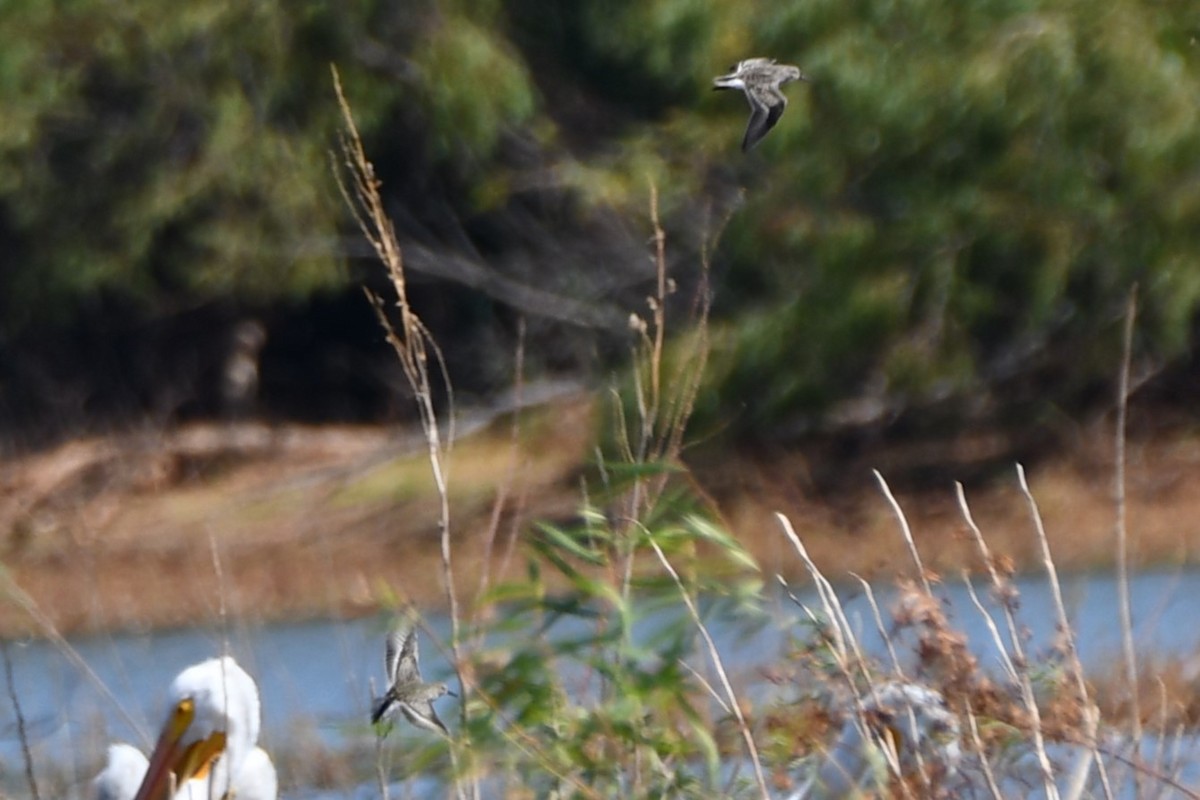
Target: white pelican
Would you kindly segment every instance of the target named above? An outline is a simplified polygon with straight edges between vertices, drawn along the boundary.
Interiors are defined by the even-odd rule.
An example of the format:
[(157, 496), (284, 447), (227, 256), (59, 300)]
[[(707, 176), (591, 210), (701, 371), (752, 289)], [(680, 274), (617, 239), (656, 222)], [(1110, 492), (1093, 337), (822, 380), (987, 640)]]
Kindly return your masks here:
[(235, 777), (233, 797), (237, 800), (278, 800), (277, 774), (271, 759), (261, 747), (256, 746), (246, 757), (239, 772)]
[(213, 800), (220, 798), (265, 798), (275, 800), (275, 794), (257, 795), (247, 792), (248, 787), (259, 786), (274, 793), (275, 783), (274, 770), (265, 754), (254, 756), (260, 724), (260, 708), (258, 690), (252, 678), (230, 657), (209, 660), (185, 669), (172, 682), (169, 692), (170, 709), (135, 800), (168, 800), (178, 788), (177, 798)]
[(449, 737), (449, 732), (436, 713), (431, 702), (450, 692), (444, 683), (423, 683), (419, 670), (419, 655), (416, 628), (410, 624), (402, 624), (393, 629), (386, 640), (385, 669), (389, 686), (386, 693), (373, 704), (371, 720), (374, 725), (382, 720), (391, 721), (400, 712), (413, 726)]
[[(148, 758), (139, 750), (130, 744), (118, 743), (109, 746), (107, 766), (93, 781), (93, 800), (134, 800), (148, 768)], [(278, 794), (276, 771), (268, 755), (261, 747), (255, 747), (246, 758), (234, 782), (234, 796), (239, 800), (277, 800)], [(176, 793), (174, 800), (209, 800), (206, 781), (200, 780), (187, 783)]]
[(201, 779), (189, 781), (175, 794), (173, 800), (214, 800), (214, 798), (228, 798), (232, 800), (278, 800), (277, 774), (271, 759), (262, 748), (256, 746), (245, 758), (240, 769), (234, 777), (231, 790), (225, 795), (218, 794), (216, 788), (211, 786), (209, 781)]
[(148, 761), (145, 755), (134, 746), (123, 743), (109, 745), (107, 763), (104, 769), (93, 781), (93, 800), (133, 800), (148, 768)]

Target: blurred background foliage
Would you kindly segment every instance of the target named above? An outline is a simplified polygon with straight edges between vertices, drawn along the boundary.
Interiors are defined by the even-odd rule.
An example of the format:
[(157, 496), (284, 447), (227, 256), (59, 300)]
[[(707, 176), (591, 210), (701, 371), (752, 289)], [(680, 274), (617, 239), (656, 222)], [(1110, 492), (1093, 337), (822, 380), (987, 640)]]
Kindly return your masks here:
[[(433, 329), (462, 344), (449, 349), (457, 374), (484, 375), (481, 392), (510, 382), (517, 316), (528, 319), (532, 370), (587, 372), (626, 351), (628, 311), (641, 310), (654, 274), (646, 243), (648, 183), (659, 186), (676, 279), (694, 286), (702, 247), (725, 225), (713, 260), (717, 311), (712, 372), (699, 409), (710, 428), (759, 437), (893, 422), (918, 409), (929, 424), (1025, 418), (1049, 408), (1086, 406), (1115, 375), (1121, 318), (1132, 285), (1140, 286), (1139, 357), (1152, 368), (1178, 363), (1192, 348), (1200, 289), (1200, 6), (1180, 0), (1116, 0), (1101, 7), (1081, 0), (752, 0), (734, 5), (685, 0), (470, 0), (190, 3), (13, 0), (0, 38), (0, 409), (31, 408), (37, 344), (83, 324), (98, 338), (129, 319), (160, 320), (212, 303), (267, 318), (268, 346), (285, 339), (279, 309), (304, 316), (315, 302), (344, 297), (341, 314), (365, 314), (356, 286), (373, 274), (331, 177), (329, 155), (337, 133), (328, 65), (337, 64), (415, 270), (424, 276)], [(712, 78), (740, 59), (760, 54), (801, 65), (813, 82), (789, 86), (790, 110), (749, 156), (737, 150), (748, 109), (739, 97), (710, 92)]]

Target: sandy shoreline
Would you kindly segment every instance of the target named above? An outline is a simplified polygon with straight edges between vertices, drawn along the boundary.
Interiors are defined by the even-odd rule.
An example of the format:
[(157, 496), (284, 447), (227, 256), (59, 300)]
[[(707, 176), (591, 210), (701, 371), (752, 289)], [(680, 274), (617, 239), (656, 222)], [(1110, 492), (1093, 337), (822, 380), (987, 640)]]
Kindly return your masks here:
[[(357, 616), (374, 611), (387, 595), (401, 595), (429, 608), (445, 605), (445, 590), (438, 544), (438, 510), (421, 441), (390, 428), (287, 428), (194, 426), (167, 434), (78, 441), (0, 464), (0, 522), (9, 601), (0, 606), (0, 635), (45, 635), (48, 625), (64, 634), (216, 624), (222, 615), (254, 621)], [(457, 443), (450, 460), (454, 570), (460, 600), (474, 598), (485, 571), (490, 582), (523, 575), (525, 564), (519, 537), (533, 519), (569, 520), (578, 508), (580, 471), (590, 454), (592, 401), (580, 396), (527, 416), (515, 441), (507, 417)], [(802, 455), (771, 458), (736, 457), (697, 467), (697, 480), (765, 572), (799, 576), (799, 565), (773, 519), (776, 509), (788, 515), (818, 564), (832, 577), (855, 573), (888, 581), (911, 568), (894, 513), (866, 470), (861, 489), (826, 498), (807, 485)], [(1133, 565), (1185, 564), (1200, 545), (1200, 439), (1174, 436), (1131, 442), (1128, 486)], [(1032, 466), (1029, 476), (1060, 570), (1106, 568), (1113, 560), (1112, 470), (1103, 453), (1077, 452)], [(951, 575), (981, 566), (949, 487), (896, 492), (929, 569)], [(1026, 569), (1040, 563), (1028, 505), (1012, 474), (966, 488), (972, 512), (994, 550)]]

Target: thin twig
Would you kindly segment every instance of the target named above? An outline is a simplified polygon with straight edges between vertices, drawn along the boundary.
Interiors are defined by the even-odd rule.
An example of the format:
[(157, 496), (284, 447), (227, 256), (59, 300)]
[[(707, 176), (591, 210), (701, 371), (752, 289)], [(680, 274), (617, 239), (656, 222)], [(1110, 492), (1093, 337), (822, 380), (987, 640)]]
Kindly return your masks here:
[[(1133, 759), (1139, 759), (1142, 730), (1139, 694), (1137, 658), (1134, 641), (1129, 576), (1126, 489), (1126, 436), (1132, 344), (1137, 308), (1137, 284), (1130, 291), (1124, 329), (1122, 358), (1119, 381), (1115, 438), (1114, 489), (1115, 528), (1117, 569), (1117, 587), (1125, 671), (1131, 709)], [(1135, 796), (1140, 796), (1138, 776), (1134, 773)]]
[(210, 555), (217, 586), (219, 622), (222, 638), (222, 655), (230, 655), (231, 648), (229, 635), (226, 598), (226, 586), (224, 573), (215, 535), (209, 530)]
[(885, 625), (872, 588), (867, 580), (854, 573), (849, 574), (859, 582), (870, 605), (879, 635), (886, 645), (896, 676), (903, 679), (904, 675), (892, 638), (888, 633)]
[[(1034, 750), (1048, 800), (1058, 800), (1059, 796), (1054, 780), (1053, 768), (1045, 747), (1040, 713), (1029, 674), (1028, 662), (1012, 610), (1011, 588), (1006, 581), (1002, 581), (995, 567), (990, 551), (982, 534), (974, 519), (966, 500), (962, 484), (955, 483), (960, 508), (991, 577), (993, 588), (1003, 610), (1009, 632), (1012, 651), (1011, 666), (1019, 678), (1018, 683), (1024, 707), (1030, 718), (1030, 733), (1033, 738)], [(1008, 657), (1003, 642), (997, 641), (1000, 651)]]
[(1019, 683), (1020, 679), (1012, 659), (1007, 651), (1001, 634), (992, 616), (980, 600), (968, 575), (964, 573), (963, 578), (969, 597), (985, 623), (997, 648), (1002, 666), (1008, 679), (1015, 684)]
[(866, 665), (866, 660), (832, 585), (815, 564), (786, 516), (776, 511), (776, 516), (785, 534), (802, 560), (814, 581), (831, 625), (836, 635), (836, 644), (835, 653), (843, 663), (849, 677), (849, 660), (850, 650), (864, 677), (870, 683), (870, 677)]
[(7, 641), (0, 640), (0, 654), (2, 654), (5, 667), (6, 688), (13, 706), (26, 776), (33, 800), (41, 800), (34, 772), (33, 763), (25, 721), (18, 695), (15, 689), (12, 665)]
[(149, 746), (152, 742), (144, 728), (128, 711), (75, 648), (62, 636), (53, 623), (41, 610), (34, 600), (14, 581), (7, 569), (0, 567), (0, 582), (7, 597), (15, 601), (30, 618), (34, 620), (44, 636), (51, 641), (54, 645), (113, 707), (124, 721), (138, 736), (144, 745)]
[(651, 379), (651, 400), (648, 435), (648, 440), (652, 435), (653, 426), (659, 421), (658, 416), (662, 397), (661, 370), (666, 327), (665, 322), (665, 307), (667, 292), (665, 246), (666, 236), (659, 220), (658, 193), (656, 183), (650, 181), (650, 213), (654, 232), (656, 275), (657, 280), (656, 293), (652, 309), (655, 322), (654, 327)]
[(680, 657), (676, 662), (697, 680), (709, 695), (721, 708), (725, 714), (733, 714), (733, 710), (726, 701), (703, 675)]
[(381, 800), (390, 800), (388, 776), (389, 769), (385, 765), (384, 735), (377, 732), (375, 750), (376, 748), (376, 776), (379, 784)]
[(871, 470), (900, 524), (903, 537), (907, 545), (926, 594), (932, 596), (932, 590), (912, 534), (911, 529), (901, 508), (879, 470)]
[[(883, 755), (890, 771), (898, 778), (902, 777), (902, 769), (895, 746), (876, 732), (868, 722), (864, 697), (869, 693), (878, 702), (876, 678), (872, 674), (867, 660), (848, 620), (841, 602), (831, 584), (812, 560), (788, 519), (777, 511), (776, 516), (785, 534), (804, 563), (815, 583), (831, 627), (836, 638), (831, 653), (853, 701), (856, 723), (865, 739), (871, 741), (876, 750)], [(910, 797), (913, 793), (904, 781), (900, 780), (897, 787), (903, 796)], [(861, 691), (854, 675), (856, 670), (867, 688), (866, 692)], [(813, 619), (814, 615), (800, 603), (802, 609)]]
[[(630, 321), (638, 342), (633, 354), (633, 397), (637, 407), (640, 435), (635, 447), (630, 446), (620, 396), (616, 397), (618, 442), (623, 440), (622, 454), (633, 464), (675, 463), (683, 448), (683, 438), (700, 390), (709, 352), (708, 322), (712, 299), (709, 287), (709, 248), (707, 241), (701, 255), (700, 280), (691, 305), (691, 333), (686, 346), (680, 345), (673, 372), (666, 376), (665, 352), (667, 328), (667, 303), (676, 286), (667, 273), (666, 234), (660, 219), (658, 187), (651, 181), (649, 211), (653, 234), (656, 283), (655, 294), (646, 300), (651, 313), (649, 323), (634, 315)], [(670, 474), (663, 471), (635, 479), (628, 501), (627, 520), (640, 520), (657, 502), (666, 486)], [(623, 596), (627, 596), (632, 573), (633, 552), (631, 548), (624, 563)]]
[[(862, 587), (873, 614), (877, 629), (889, 652), (896, 678), (902, 681), (906, 679), (891, 637), (887, 631), (873, 591), (869, 583), (859, 575), (851, 573)], [(891, 741), (886, 737), (879, 737), (879, 741), (885, 748), (890, 766), (894, 763), (894, 773), (898, 778), (903, 776), (896, 742)], [(917, 772), (927, 793), (931, 791), (930, 777), (920, 747), (914, 747), (912, 752), (917, 762)], [(918, 728), (913, 708), (909, 706), (907, 711), (912, 731)], [(902, 783), (903, 791), (907, 794), (907, 785)], [(872, 694), (876, 690), (872, 685)]]
[(977, 752), (986, 783), (993, 800), (1002, 800), (1002, 795), (986, 755), (985, 749), (979, 733), (977, 719), (973, 711), (968, 704), (966, 711), (971, 738)]
[[(647, 300), (651, 313), (651, 330), (646, 330), (643, 323), (639, 329), (641, 345), (634, 353), (634, 395), (638, 408), (640, 433), (633, 463), (643, 464), (662, 459), (662, 449), (660, 440), (662, 396), (662, 357), (666, 328), (665, 311), (667, 292), (665, 246), (666, 236), (659, 219), (657, 185), (650, 181), (650, 212), (655, 248), (656, 294)], [(631, 522), (641, 519), (657, 498), (650, 478), (638, 477), (634, 482), (629, 498), (626, 518)], [(635, 554), (632, 544), (635, 528), (633, 524), (625, 526), (629, 539), (625, 547), (622, 581), (622, 599), (629, 600)], [(648, 377), (648, 387), (643, 382), (643, 370)]]
[(1142, 763), (1113, 750), (1100, 746), (1095, 747), (1098, 752), (1128, 766), (1137, 774), (1143, 774), (1170, 787), (1191, 800), (1200, 800), (1200, 793), (1184, 784), (1179, 780), (1167, 774), (1156, 771)]
[[(1043, 565), (1046, 570), (1060, 630), (1066, 643), (1068, 664), (1084, 714), (1084, 729), (1085, 744), (1096, 751), (1096, 734), (1099, 717), (1098, 710), (1090, 699), (1075, 641), (1075, 635), (1066, 612), (1056, 566), (1053, 560), (1043, 521), (1036, 501), (1029, 487), (1023, 465), (1017, 464), (1018, 482), (1029, 506), (1037, 537), (1042, 551)], [(1102, 788), (1107, 799), (1112, 800), (1112, 794), (1103, 760), (1097, 757), (1095, 761)]]

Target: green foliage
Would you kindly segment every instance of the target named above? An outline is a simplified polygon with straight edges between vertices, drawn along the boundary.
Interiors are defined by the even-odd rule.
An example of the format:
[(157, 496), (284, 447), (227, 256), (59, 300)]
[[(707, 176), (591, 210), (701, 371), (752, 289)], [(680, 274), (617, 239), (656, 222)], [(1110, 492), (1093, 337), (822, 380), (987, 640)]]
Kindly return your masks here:
[(140, 300), (150, 310), (230, 295), (251, 301), (304, 295), (345, 281), (339, 237), (345, 213), (329, 172), (336, 117), (328, 65), (340, 64), (365, 136), (373, 142), (402, 115), (421, 114), (433, 157), (447, 164), (466, 157), (477, 167), (487, 163), (502, 132), (530, 119), (536, 100), (523, 66), (488, 23), (497, 13), (439, 17), (430, 3), (398, 11), (387, 3), (330, 4), (326, 2), (233, 4), (204, 0), (180, 8), (141, 0), (115, 8), (90, 0), (62, 6), (26, 2), (8, 10), (0, 50), (0, 246), (10, 255), (0, 276), (0, 334), (46, 323), (69, 321), (78, 304), (102, 291)]
[(622, 115), (634, 111), (657, 118), (668, 105), (681, 102), (693, 94), (697, 76), (706, 73), (711, 65), (710, 45), (717, 16), (709, 3), (698, 0), (657, 0), (653, 2), (590, 0), (557, 0), (548, 3), (535, 0), (510, 0), (510, 17), (514, 38), (523, 45), (531, 60), (542, 63), (548, 69), (565, 69), (572, 80), (586, 89), (619, 104)]
[[(655, 525), (620, 523), (593, 508), (585, 509), (576, 527), (541, 524), (532, 541), (529, 580), (497, 587), (483, 602), (506, 604), (500, 622), (486, 626), (489, 640), (510, 641), (498, 659), (485, 651), (475, 655), (479, 690), (468, 714), (472, 769), (491, 775), (517, 775), (535, 796), (660, 796), (709, 797), (726, 792), (719, 782), (720, 757), (710, 697), (683, 661), (704, 672), (696, 629), (680, 600), (681, 586), (637, 565), (654, 558), (647, 542), (653, 537), (683, 577), (683, 592), (704, 599), (710, 617), (736, 615), (744, 621), (760, 618), (758, 568), (738, 543), (696, 513), (688, 496), (668, 491), (652, 515)], [(607, 490), (622, 495), (637, 484), (668, 474), (649, 469), (624, 480), (610, 474)], [(702, 559), (698, 547), (702, 542), (711, 545)]]
[(724, 245), (738, 299), (762, 305), (729, 333), (718, 359), (720, 408), (746, 403), (741, 418), (747, 426), (766, 431), (797, 415), (813, 417), (837, 397), (878, 390), (919, 400), (952, 392), (977, 397), (1019, 369), (1046, 373), (1046, 400), (1060, 400), (1114, 374), (1121, 312), (1132, 283), (1142, 286), (1141, 348), (1164, 359), (1187, 343), (1200, 294), (1196, 278), (1200, 239), (1193, 221), (1200, 208), (1200, 185), (1193, 174), (1200, 159), (1200, 55), (1164, 22), (1196, 26), (1196, 12), (1144, 2), (1120, 2), (1098, 15), (1090, 4), (1071, 1), (953, 3), (912, 0), (888, 3), (799, 2), (780, 12), (743, 15), (757, 49), (804, 65), (814, 83), (793, 91), (789, 113), (750, 159), (748, 203), (732, 220)]
[[(840, 400), (866, 395), (905, 408), (946, 398), (1004, 398), (1016, 378), (1046, 403), (1070, 403), (1113, 375), (1119, 318), (1132, 283), (1141, 286), (1139, 353), (1160, 362), (1188, 348), (1200, 292), (1200, 183), (1194, 174), (1200, 159), (1200, 10), (1182, 0), (1117, 0), (1100, 13), (1084, 0), (924, 0), (707, 3), (691, 0), (553, 2), (430, 0), (412, 4), (307, 2), (236, 4), (204, 0), (179, 8), (141, 0), (116, 7), (90, 0), (56, 6), (24, 0), (9, 5), (0, 46), (0, 244), (7, 256), (0, 278), (0, 333), (63, 317), (99, 290), (143, 299), (149, 307), (174, 307), (217, 295), (260, 299), (301, 295), (345, 280), (337, 236), (344, 221), (327, 169), (334, 117), (327, 66), (338, 63), (369, 149), (398, 205), (433, 231), (459, 231), (473, 257), (517, 246), (534, 250), (564, 207), (581, 221), (596, 207), (641, 220), (647, 178), (659, 185), (665, 226), (693, 233), (732, 212), (715, 262), (722, 327), (714, 377), (701, 404), (716, 427), (769, 432), (809, 427)], [(774, 131), (748, 156), (736, 150), (747, 112), (739, 97), (711, 92), (711, 76), (752, 54), (801, 65), (814, 82), (787, 86), (790, 108)], [(559, 257), (530, 269), (561, 270)], [(580, 229), (579, 253), (595, 247)]]
[(0, 49), (0, 104), (12, 110), (0, 135), (0, 199), (7, 247), (21, 254), (0, 279), (3, 326), (8, 329), (70, 313), (76, 300), (103, 289), (152, 300), (167, 296), (212, 296), (237, 291), (260, 296), (306, 292), (340, 279), (338, 263), (317, 243), (332, 236), (339, 211), (328, 181), (324, 137), (331, 131), (332, 115), (294, 107), (295, 80), (307, 73), (297, 66), (296, 48), (319, 19), (270, 3), (245, 6), (209, 2), (178, 8), (140, 1), (116, 6), (83, 2), (60, 6), (33, 4), (9, 16), (21, 33), (6, 26), (5, 46)]
[(528, 122), (534, 112), (535, 102), (532, 85), (522, 63), (489, 31), (465, 17), (453, 17), (440, 22), (432, 33), (417, 49), (415, 60), (423, 71), (422, 81), (424, 114), (433, 132), (431, 143), (438, 157), (449, 158), (466, 154), (483, 159), (493, 153), (502, 132)]

